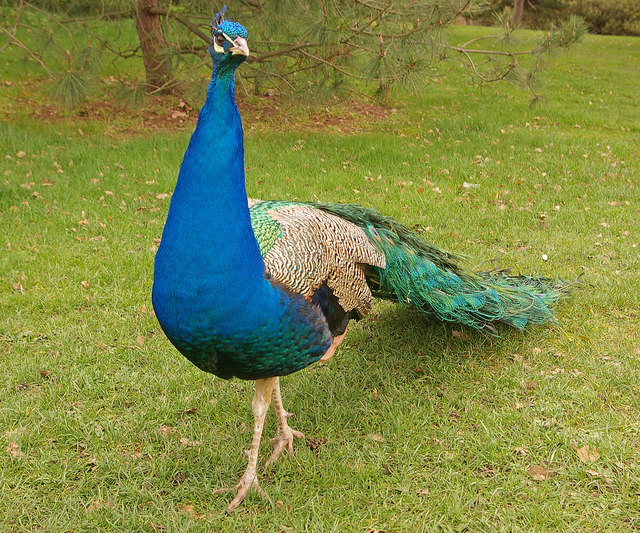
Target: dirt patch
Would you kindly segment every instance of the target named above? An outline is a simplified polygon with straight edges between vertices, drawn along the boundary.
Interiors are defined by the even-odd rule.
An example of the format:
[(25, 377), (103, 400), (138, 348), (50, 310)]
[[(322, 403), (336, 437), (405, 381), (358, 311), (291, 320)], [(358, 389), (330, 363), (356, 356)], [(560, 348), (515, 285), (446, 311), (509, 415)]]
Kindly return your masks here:
[[(81, 126), (82, 122), (106, 122), (110, 127), (106, 135), (138, 135), (150, 132), (192, 130), (197, 119), (198, 110), (179, 99), (170, 97), (149, 97), (143, 105), (137, 108), (130, 108), (113, 98), (86, 103), (82, 108), (69, 110), (51, 103), (42, 104), (26, 98), (15, 98), (4, 111), (6, 119), (19, 116), (34, 118), (43, 123), (74, 122)], [(311, 106), (295, 105), (289, 101), (284, 102), (273, 96), (247, 96), (238, 94), (237, 101), (246, 131), (319, 131), (353, 133), (370, 129), (376, 124), (387, 119), (395, 110), (373, 103), (355, 100), (337, 100), (322, 104), (315, 104)]]

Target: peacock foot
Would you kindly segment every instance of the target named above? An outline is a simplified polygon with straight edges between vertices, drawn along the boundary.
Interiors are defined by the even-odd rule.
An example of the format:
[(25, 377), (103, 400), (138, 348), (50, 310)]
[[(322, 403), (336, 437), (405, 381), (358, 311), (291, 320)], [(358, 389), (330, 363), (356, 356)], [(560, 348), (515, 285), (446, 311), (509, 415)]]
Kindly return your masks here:
[(260, 486), (255, 472), (247, 472), (240, 479), (236, 486), (236, 495), (227, 508), (226, 512), (229, 514), (239, 506), (244, 500), (250, 489), (254, 488), (262, 499), (267, 499), (267, 494)]
[[(294, 457), (293, 441), (297, 438), (304, 438), (304, 434), (301, 432), (293, 429), (285, 422), (284, 427), (279, 427), (277, 435), (272, 439), (273, 447), (273, 452), (265, 464), (267, 467), (273, 464), (281, 456), (282, 451), (286, 449), (289, 454)], [(292, 415), (287, 412), (288, 417)]]

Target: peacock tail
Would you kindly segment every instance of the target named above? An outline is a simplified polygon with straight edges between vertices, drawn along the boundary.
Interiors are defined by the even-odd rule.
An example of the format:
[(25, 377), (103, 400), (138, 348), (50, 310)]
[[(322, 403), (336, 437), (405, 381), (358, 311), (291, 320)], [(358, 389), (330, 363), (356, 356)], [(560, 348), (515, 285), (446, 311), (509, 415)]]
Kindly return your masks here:
[[(326, 281), (345, 311), (358, 310), (351, 318), (361, 318), (371, 309), (373, 295), (413, 306), (428, 317), (450, 322), (457, 322), (479, 329), (495, 330), (494, 323), (501, 322), (521, 330), (528, 325), (554, 321), (551, 308), (568, 289), (563, 282), (542, 277), (514, 276), (505, 271), (474, 272), (464, 268), (459, 257), (430, 245), (402, 224), (371, 209), (349, 204), (278, 202), (258, 202), (252, 199), (250, 211), (253, 228), (269, 273), (287, 286), (304, 295), (311, 295)], [(332, 271), (331, 266), (342, 263), (349, 265)]]

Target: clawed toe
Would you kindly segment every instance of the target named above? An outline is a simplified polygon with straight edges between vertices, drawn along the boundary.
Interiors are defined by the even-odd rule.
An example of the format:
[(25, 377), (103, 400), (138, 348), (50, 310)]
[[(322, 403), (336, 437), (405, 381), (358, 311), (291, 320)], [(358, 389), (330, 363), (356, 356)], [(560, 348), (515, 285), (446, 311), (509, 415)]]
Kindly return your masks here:
[(248, 476), (244, 475), (240, 480), (236, 486), (236, 495), (227, 508), (227, 513), (229, 514), (239, 506), (245, 499), (250, 489), (255, 489), (261, 498), (267, 499), (267, 494), (260, 486), (256, 475), (251, 480)]
[(280, 432), (272, 439), (273, 447), (273, 452), (265, 464), (266, 467), (271, 466), (281, 455), (282, 451), (286, 449), (289, 454), (293, 457), (295, 457), (293, 446), (294, 439), (299, 438), (304, 438), (304, 434), (287, 426), (286, 428)]

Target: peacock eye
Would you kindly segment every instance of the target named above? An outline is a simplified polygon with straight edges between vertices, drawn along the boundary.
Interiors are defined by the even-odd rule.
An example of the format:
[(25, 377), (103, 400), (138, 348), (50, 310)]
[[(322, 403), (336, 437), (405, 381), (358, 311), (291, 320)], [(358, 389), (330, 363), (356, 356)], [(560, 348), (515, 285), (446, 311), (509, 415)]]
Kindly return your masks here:
[(219, 46), (222, 46), (226, 41), (224, 35), (220, 34), (216, 35), (215, 35), (214, 39), (216, 44)]

